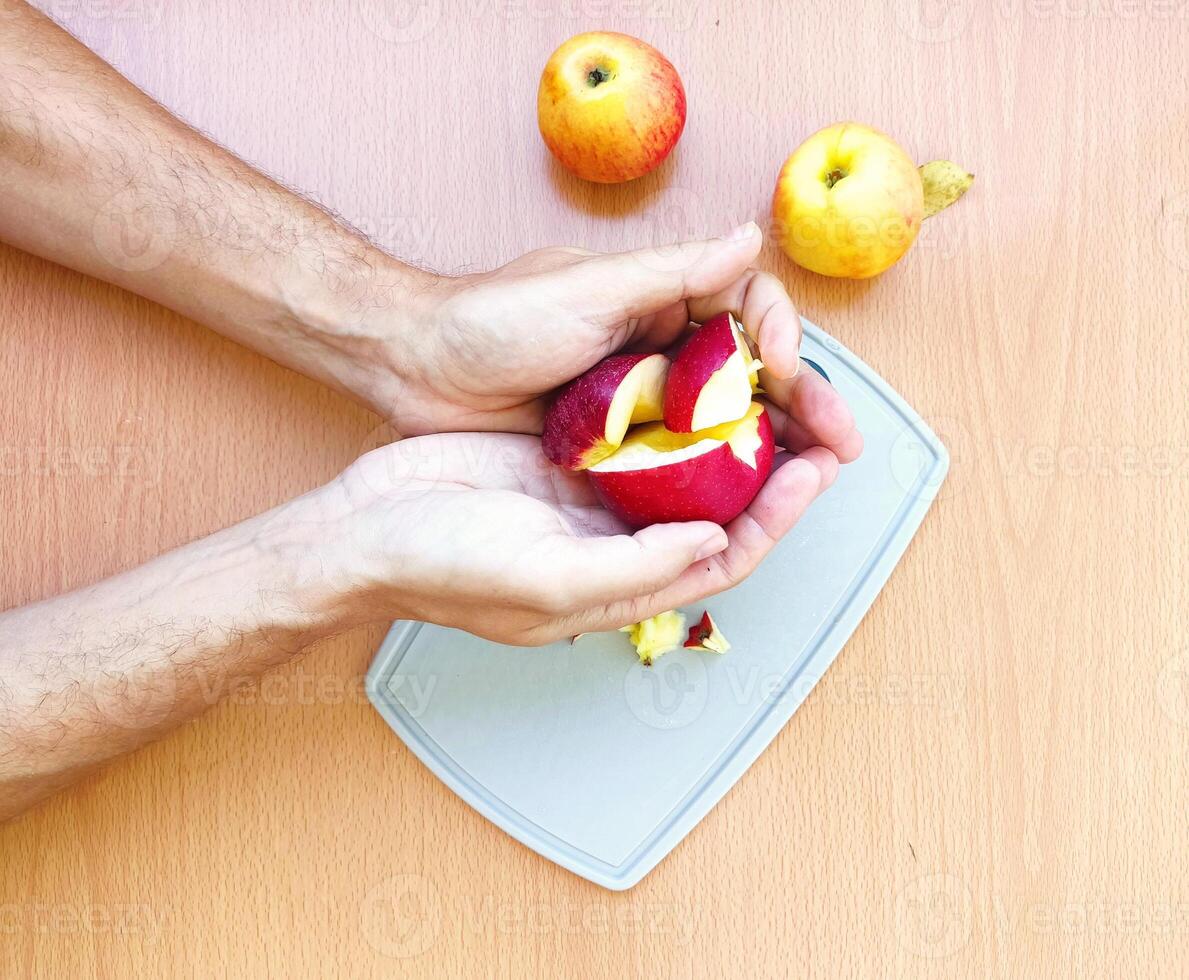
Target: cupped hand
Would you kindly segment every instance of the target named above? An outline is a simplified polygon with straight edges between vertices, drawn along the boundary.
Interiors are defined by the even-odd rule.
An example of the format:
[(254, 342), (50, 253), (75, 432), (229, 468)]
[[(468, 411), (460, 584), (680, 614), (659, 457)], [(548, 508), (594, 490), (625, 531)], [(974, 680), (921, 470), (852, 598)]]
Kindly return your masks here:
[(844, 463), (857, 457), (863, 444), (842, 396), (810, 370), (799, 370), (800, 319), (780, 280), (753, 267), (763, 236), (752, 222), (724, 237), (616, 254), (602, 254), (571, 248), (551, 248), (533, 252), (491, 272), (438, 281), (418, 300), (419, 314), (392, 358), (402, 366), (395, 392), (386, 398), (397, 429), (405, 434), (471, 430), (539, 433), (549, 393), (617, 350), (654, 351), (670, 348), (690, 327), (726, 309), (734, 312), (756, 344), (766, 367), (760, 378), (772, 406), (777, 438), (797, 452), (821, 445)]
[(511, 645), (539, 645), (587, 631), (612, 629), (720, 592), (745, 578), (837, 475), (838, 461), (831, 451), (819, 446), (778, 457), (777, 467), (750, 507), (724, 528), (707, 521), (654, 525), (632, 533), (599, 505), (586, 477), (559, 469), (544, 459), (537, 437), (511, 434), (459, 433), (405, 439), (363, 456), (325, 489), (324, 510), (337, 515), (319, 560), (328, 580), (344, 584), (355, 619), (405, 618), (438, 623)]

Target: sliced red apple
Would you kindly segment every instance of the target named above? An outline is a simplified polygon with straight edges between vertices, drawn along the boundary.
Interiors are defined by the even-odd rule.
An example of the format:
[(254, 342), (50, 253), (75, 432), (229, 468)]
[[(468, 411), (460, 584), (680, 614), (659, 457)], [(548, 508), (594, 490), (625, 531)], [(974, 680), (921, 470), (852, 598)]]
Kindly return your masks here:
[(663, 416), (663, 396), (670, 362), (664, 354), (617, 354), (605, 359), (565, 387), (558, 396), (545, 417), (542, 438), (543, 452), (552, 463), (573, 470), (586, 469), (613, 453), (623, 441), (629, 425), (660, 420)]
[(664, 423), (672, 432), (695, 432), (743, 417), (752, 399), (761, 362), (752, 356), (739, 323), (731, 313), (725, 312), (712, 318), (695, 331), (677, 355), (670, 370), (665, 390)]
[(690, 629), (684, 647), (688, 649), (696, 649), (722, 653), (729, 651), (730, 645), (715, 623), (708, 611), (704, 611), (701, 620)]
[(761, 405), (753, 402), (743, 410), (742, 418), (697, 433), (676, 433), (659, 423), (641, 426), (631, 431), (618, 450), (588, 470), (594, 488), (607, 509), (635, 528), (660, 522), (706, 520), (724, 524), (742, 512), (754, 498), (770, 472), (774, 454), (774, 440), (769, 418)]

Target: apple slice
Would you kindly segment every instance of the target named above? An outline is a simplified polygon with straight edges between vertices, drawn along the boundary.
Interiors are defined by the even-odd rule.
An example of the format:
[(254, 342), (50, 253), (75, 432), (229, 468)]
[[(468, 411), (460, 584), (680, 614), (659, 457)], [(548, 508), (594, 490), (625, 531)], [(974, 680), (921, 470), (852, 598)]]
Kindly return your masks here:
[(663, 395), (670, 362), (663, 353), (614, 355), (605, 359), (565, 387), (558, 396), (545, 417), (542, 438), (543, 452), (552, 463), (573, 470), (586, 469), (613, 453), (623, 441), (629, 425), (660, 420), (663, 416)]
[(747, 411), (757, 384), (757, 373), (763, 364), (751, 354), (739, 323), (730, 312), (723, 312), (710, 319), (693, 334), (677, 355), (670, 370), (665, 391), (664, 420), (666, 427), (673, 432), (693, 432), (742, 418)]
[(746, 509), (770, 473), (774, 452), (773, 434), (768, 415), (759, 403), (751, 402), (738, 420), (695, 433), (674, 433), (658, 422), (633, 429), (618, 450), (587, 470), (596, 492), (609, 511), (636, 528), (659, 522), (703, 520), (724, 524)]

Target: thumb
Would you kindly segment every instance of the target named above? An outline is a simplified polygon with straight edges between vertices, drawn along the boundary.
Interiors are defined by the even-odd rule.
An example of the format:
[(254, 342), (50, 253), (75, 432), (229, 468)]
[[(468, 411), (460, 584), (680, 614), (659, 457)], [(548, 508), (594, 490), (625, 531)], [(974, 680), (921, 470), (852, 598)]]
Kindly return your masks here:
[(740, 277), (756, 258), (762, 245), (762, 234), (755, 222), (748, 222), (722, 237), (617, 253), (594, 255), (557, 273), (559, 286), (570, 306), (580, 302), (583, 314), (606, 323), (617, 323), (629, 318), (643, 316), (683, 300), (712, 294), (726, 287)]
[(690, 565), (725, 550), (728, 545), (726, 531), (710, 521), (651, 525), (631, 535), (571, 539), (572, 545), (557, 572), (568, 605), (579, 611), (656, 592), (678, 579)]

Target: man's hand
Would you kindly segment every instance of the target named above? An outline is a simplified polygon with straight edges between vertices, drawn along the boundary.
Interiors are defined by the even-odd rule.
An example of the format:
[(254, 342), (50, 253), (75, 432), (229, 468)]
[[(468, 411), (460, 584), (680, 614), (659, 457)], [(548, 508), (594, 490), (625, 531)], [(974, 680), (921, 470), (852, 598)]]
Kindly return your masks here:
[[(0, 239), (147, 296), (368, 404), (405, 434), (452, 430), (539, 431), (545, 395), (620, 347), (659, 351), (679, 339), (692, 322), (731, 308), (756, 340), (767, 369), (761, 382), (787, 418), (786, 444), (798, 450), (821, 444), (845, 462), (857, 456), (861, 443), (845, 405), (833, 389), (797, 368), (800, 322), (780, 281), (751, 267), (762, 243), (753, 223), (725, 237), (606, 256), (568, 248), (539, 250), (491, 272), (449, 279), (403, 265), (316, 206), (283, 188), (178, 121), (47, 19), (17, 0), (0, 0), (6, 28), (0, 35)], [(149, 245), (133, 254), (124, 250), (127, 231)]]
[(600, 254), (573, 248), (552, 248), (533, 252), (491, 272), (451, 279), (445, 277), (410, 294), (399, 309), (374, 311), (351, 320), (346, 330), (326, 323), (324, 332), (351, 338), (337, 344), (338, 376), (359, 399), (387, 418), (403, 436), (452, 431), (500, 431), (538, 434), (552, 392), (615, 351), (663, 351), (682, 341), (692, 325), (727, 309), (735, 313), (755, 342), (765, 366), (760, 375), (779, 444), (797, 453), (819, 445), (844, 463), (858, 458), (863, 442), (843, 398), (813, 370), (800, 368), (801, 320), (779, 279), (751, 266), (763, 243), (759, 229), (751, 222), (724, 237), (615, 254)]
[(319, 495), (336, 520), (319, 553), (329, 581), (348, 583), (346, 604), (369, 618), (409, 618), (456, 627), (500, 642), (535, 646), (582, 632), (612, 629), (719, 592), (745, 578), (836, 476), (839, 464), (831, 452), (821, 447), (778, 458), (777, 469), (748, 509), (724, 529), (707, 521), (654, 525), (633, 533), (600, 506), (585, 476), (562, 471), (543, 458), (538, 438), (520, 435), (463, 433), (407, 439), (365, 455)]
[(724, 528), (704, 522), (658, 525), (630, 534), (597, 504), (585, 477), (561, 471), (543, 459), (537, 437), (464, 433), (406, 439), (366, 454), (330, 484), (275, 509), (85, 589), (0, 614), (0, 820), (12, 816), (107, 760), (141, 746), (212, 706), (221, 695), (321, 639), (361, 624), (406, 617), (457, 627), (506, 643), (537, 645), (585, 631), (610, 629), (726, 589), (747, 575), (837, 474), (837, 460), (823, 447), (784, 457), (750, 508)]
[[(41, 15), (17, 0), (0, 2), (0, 239), (161, 302), (279, 361), (365, 401), (406, 433), (464, 429), (538, 431), (547, 394), (618, 348), (661, 350), (679, 340), (692, 322), (731, 308), (758, 343), (777, 441), (791, 452), (747, 511), (725, 528), (703, 523), (662, 525), (627, 534), (595, 502), (584, 479), (546, 465), (533, 435), (451, 434), (407, 439), (368, 455), (325, 488), (90, 588), (0, 615), (0, 819), (11, 815), (105, 760), (143, 744), (208, 707), (228, 676), (253, 677), (318, 639), (360, 623), (403, 616), (442, 623), (508, 642), (540, 643), (585, 630), (609, 628), (718, 592), (745, 576), (862, 445), (851, 415), (832, 387), (798, 366), (799, 320), (778, 280), (751, 268), (761, 244), (754, 225), (721, 239), (610, 256), (560, 249), (534, 253), (490, 273), (449, 280), (403, 266), (321, 209), (286, 190), (185, 126)], [(125, 247), (129, 227), (151, 245), (133, 253)]]
[(416, 341), (400, 332), (393, 334), (392, 371), (406, 386), (391, 398), (396, 423), (422, 412), (421, 428), (435, 431), (484, 430), (539, 432), (548, 393), (620, 349), (660, 351), (680, 340), (690, 323), (731, 307), (741, 314), (757, 342), (763, 335), (762, 356), (782, 378), (796, 372), (800, 325), (784, 289), (775, 278), (750, 268), (762, 242), (757, 226), (751, 223), (722, 238), (614, 254), (600, 254), (562, 246), (529, 253), (491, 272), (440, 281), (419, 308)]
[(420, 313), (405, 329), (393, 329), (384, 372), (361, 394), (405, 433), (469, 430), (539, 432), (549, 392), (620, 349), (651, 351), (668, 349), (685, 335), (691, 321), (701, 322), (724, 310), (733, 310), (756, 343), (766, 368), (762, 382), (780, 408), (798, 418), (797, 449), (823, 445), (845, 462), (857, 457), (861, 444), (848, 409), (832, 388), (806, 376), (796, 380), (801, 331), (799, 318), (780, 280), (751, 266), (762, 245), (760, 230), (751, 222), (724, 237), (616, 254), (597, 254), (577, 249), (556, 248), (530, 253), (490, 273), (440, 281), (413, 305)]

